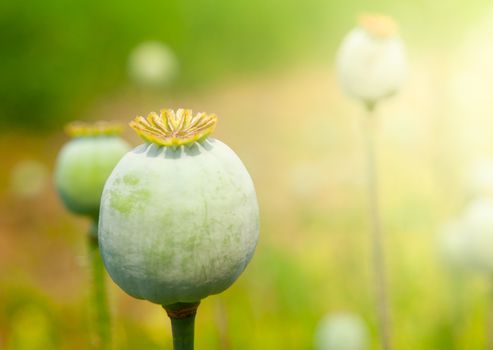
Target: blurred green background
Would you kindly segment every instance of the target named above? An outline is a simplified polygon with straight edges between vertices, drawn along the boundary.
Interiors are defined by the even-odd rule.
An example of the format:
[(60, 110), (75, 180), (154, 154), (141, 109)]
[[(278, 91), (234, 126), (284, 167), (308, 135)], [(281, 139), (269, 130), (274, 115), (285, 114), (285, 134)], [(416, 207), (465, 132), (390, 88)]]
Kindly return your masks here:
[[(491, 301), (490, 280), (485, 275), (460, 273), (444, 266), (437, 251), (437, 235), (443, 222), (457, 215), (476, 194), (467, 182), (471, 162), (493, 155), (493, 86), (493, 7), (489, 1), (438, 0), (434, 1), (262, 1), (192, 0), (170, 1), (0, 1), (0, 282), (0, 349), (89, 349), (87, 305), (89, 287), (85, 246), (86, 221), (64, 211), (50, 180), (56, 154), (67, 138), (62, 131), (66, 122), (78, 119), (124, 121), (163, 107), (187, 107), (219, 114), (219, 124), (215, 136), (230, 145), (247, 165), (256, 185), (262, 214), (261, 239), (254, 259), (237, 283), (225, 293), (204, 299), (197, 318), (196, 349), (311, 349), (317, 321), (329, 312), (348, 311), (361, 315), (368, 326), (375, 350), (378, 343), (371, 277), (363, 151), (359, 125), (364, 113), (358, 104), (342, 95), (336, 84), (333, 67), (336, 48), (361, 11), (378, 11), (391, 15), (400, 23), (400, 32), (407, 45), (410, 64), (409, 80), (401, 93), (380, 108), (379, 123), (380, 182), (395, 345), (397, 349), (479, 349), (485, 347), (487, 310)], [(110, 283), (115, 349), (171, 349), (170, 323), (160, 307), (130, 298)], [(162, 41), (175, 53), (178, 67), (174, 81), (163, 88), (146, 88), (129, 80), (127, 62), (134, 47), (148, 40)], [(140, 140), (129, 130), (124, 136), (136, 146)]]
[(129, 53), (134, 46), (145, 40), (160, 40), (166, 43), (176, 52), (181, 68), (180, 78), (174, 90), (184, 93), (198, 87), (206, 88), (210, 84), (226, 78), (283, 69), (291, 63), (306, 60), (331, 62), (334, 50), (342, 35), (352, 24), (355, 15), (362, 11), (384, 11), (397, 17), (405, 29), (406, 37), (420, 47), (441, 47), (447, 44), (455, 45), (465, 26), (473, 22), (489, 2), (437, 1), (355, 1), (344, 3), (324, 0), (288, 1), (255, 1), (199, 0), (165, 1), (143, 0), (137, 4), (131, 1), (73, 1), (69, 3), (61, 0), (19, 2), (10, 0), (0, 3), (0, 26), (2, 53), (0, 57), (1, 94), (0, 120), (4, 126), (14, 125), (29, 128), (55, 128), (60, 122), (93, 114), (90, 107), (127, 87), (126, 64)]

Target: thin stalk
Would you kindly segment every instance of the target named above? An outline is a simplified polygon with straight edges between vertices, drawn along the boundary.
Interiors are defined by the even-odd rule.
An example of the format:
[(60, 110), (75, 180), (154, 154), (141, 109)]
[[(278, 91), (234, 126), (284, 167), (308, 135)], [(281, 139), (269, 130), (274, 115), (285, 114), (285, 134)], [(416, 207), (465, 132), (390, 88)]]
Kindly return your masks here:
[(222, 298), (216, 298), (215, 309), (217, 325), (219, 336), (219, 350), (229, 350), (232, 348), (228, 330), (228, 320), (225, 306), (223, 302)]
[(454, 349), (458, 349), (459, 347), (461, 333), (464, 329), (465, 311), (465, 284), (463, 270), (458, 273), (454, 270), (455, 271), (451, 271), (451, 281), (453, 293), (453, 318), (452, 322), (453, 328), (453, 332), (451, 342), (454, 345)]
[(97, 235), (97, 223), (94, 223), (88, 236), (88, 245), (91, 274), (91, 300), (92, 315), (91, 324), (93, 333), (92, 338), (93, 345), (95, 349), (105, 350), (111, 348), (111, 340), (110, 317), (108, 307), (108, 303), (105, 285), (105, 269), (99, 250)]
[(173, 341), (173, 350), (194, 350), (194, 327), (196, 314), (199, 303), (177, 303), (175, 304), (163, 306), (165, 309), (171, 321)]
[(368, 179), (368, 190), (369, 212), (371, 228), (372, 260), (374, 284), (376, 299), (376, 303), (380, 335), (381, 346), (383, 350), (392, 350), (390, 317), (389, 314), (389, 304), (387, 294), (387, 283), (385, 270), (384, 251), (379, 208), (379, 201), (378, 178), (375, 133), (375, 125), (376, 121), (375, 108), (375, 104), (367, 104), (367, 115), (364, 121), (364, 134), (366, 145), (367, 173)]
[(489, 286), (489, 290), (487, 303), (488, 303), (487, 311), (486, 330), (486, 349), (489, 350), (493, 350), (493, 279), (491, 278), (490, 277)]

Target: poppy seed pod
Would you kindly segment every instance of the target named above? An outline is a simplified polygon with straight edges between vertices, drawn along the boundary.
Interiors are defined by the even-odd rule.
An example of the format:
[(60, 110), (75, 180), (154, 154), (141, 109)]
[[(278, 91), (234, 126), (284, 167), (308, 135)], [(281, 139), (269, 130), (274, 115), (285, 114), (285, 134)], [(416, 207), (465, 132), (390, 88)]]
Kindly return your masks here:
[(121, 125), (99, 122), (94, 124), (76, 123), (70, 124), (67, 128), (68, 134), (73, 137), (68, 143), (64, 145), (57, 159), (55, 170), (55, 184), (61, 198), (66, 207), (73, 213), (88, 216), (95, 220), (98, 219), (101, 194), (106, 180), (119, 160), (129, 150), (129, 145), (118, 136), (121, 132)]
[(162, 110), (160, 114), (152, 113), (146, 118), (138, 117), (130, 124), (146, 142), (126, 154), (117, 165), (108, 180), (103, 191), (99, 224), (99, 238), (101, 251), (107, 270), (114, 281), (125, 291), (132, 296), (166, 306), (178, 303), (196, 303), (209, 295), (222, 292), (232, 284), (245, 268), (254, 253), (259, 233), (259, 215), (256, 195), (252, 181), (242, 162), (232, 150), (222, 142), (208, 137), (214, 128), (217, 120), (215, 115), (200, 113), (194, 116), (190, 110), (179, 109), (176, 113), (171, 110)]
[(128, 70), (130, 78), (137, 84), (143, 87), (156, 88), (164, 87), (169, 85), (177, 75), (178, 69), (178, 62), (176, 57), (172, 50), (166, 45), (158, 41), (148, 41), (140, 44), (134, 49), (129, 56), (128, 65)]
[(468, 233), (464, 223), (460, 220), (448, 222), (442, 226), (437, 240), (439, 252), (444, 263), (451, 269), (455, 271), (458, 270), (464, 270), (472, 267), (474, 258), (471, 241), (471, 235)]
[(43, 190), (47, 184), (48, 172), (47, 166), (37, 160), (25, 160), (16, 164), (12, 170), (11, 175), (11, 191), (17, 196), (23, 198), (32, 198), (38, 196)]
[(463, 226), (470, 239), (470, 247), (474, 266), (479, 269), (489, 272), (493, 271), (493, 199), (487, 198), (480, 198), (472, 202), (465, 211), (463, 218)]
[(467, 190), (469, 194), (476, 197), (485, 196), (493, 197), (493, 159), (489, 158), (483, 158), (482, 160), (476, 161), (466, 174), (466, 181), (465, 185)]
[(346, 312), (329, 314), (322, 319), (318, 326), (315, 337), (315, 350), (364, 350), (369, 348), (369, 336), (364, 322), (359, 315)]
[(397, 33), (396, 23), (391, 18), (381, 15), (362, 15), (359, 19), (359, 25), (351, 31), (344, 39), (337, 54), (336, 67), (339, 82), (343, 90), (350, 96), (369, 104), (373, 104), (380, 100), (393, 94), (399, 89), (406, 75), (406, 60), (404, 46)]

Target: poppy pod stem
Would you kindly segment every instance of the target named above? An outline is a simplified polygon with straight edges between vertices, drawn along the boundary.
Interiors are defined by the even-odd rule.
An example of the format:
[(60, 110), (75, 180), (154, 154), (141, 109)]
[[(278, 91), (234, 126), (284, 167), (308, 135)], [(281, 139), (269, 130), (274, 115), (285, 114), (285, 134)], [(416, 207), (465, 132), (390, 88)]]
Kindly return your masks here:
[(493, 278), (491, 277), (490, 276), (490, 281), (488, 297), (487, 304), (488, 302), (486, 325), (486, 347), (484, 347), (488, 350), (493, 350)]
[(167, 313), (171, 321), (173, 340), (173, 350), (194, 350), (194, 326), (197, 309), (200, 303), (196, 303), (179, 303), (163, 306)]
[(387, 285), (385, 269), (383, 240), (379, 208), (378, 174), (377, 169), (376, 140), (376, 103), (367, 103), (366, 106), (367, 115), (363, 122), (363, 132), (366, 144), (366, 153), (368, 192), (369, 212), (371, 229), (370, 230), (372, 250), (372, 261), (374, 285), (376, 298), (376, 303), (380, 335), (381, 346), (383, 350), (392, 350), (390, 321), (387, 291)]
[(91, 321), (93, 334), (92, 337), (92, 342), (95, 349), (105, 350), (111, 348), (111, 342), (110, 317), (108, 307), (108, 302), (105, 289), (105, 268), (99, 251), (97, 233), (97, 223), (92, 224), (88, 238), (88, 245), (91, 274), (91, 299), (92, 317)]

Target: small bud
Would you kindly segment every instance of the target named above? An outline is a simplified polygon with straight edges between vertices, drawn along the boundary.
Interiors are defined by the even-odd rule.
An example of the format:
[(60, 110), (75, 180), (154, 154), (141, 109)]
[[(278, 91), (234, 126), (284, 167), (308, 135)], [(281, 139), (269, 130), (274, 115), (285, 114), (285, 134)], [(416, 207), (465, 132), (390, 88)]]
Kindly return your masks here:
[(473, 255), (471, 241), (471, 237), (461, 220), (448, 222), (442, 226), (438, 238), (438, 246), (439, 252), (444, 263), (452, 270), (463, 270), (469, 268), (473, 265)]
[(474, 196), (488, 196), (493, 197), (493, 159), (484, 158), (474, 163), (470, 170), (466, 175), (466, 187), (469, 193)]
[(339, 82), (343, 90), (350, 96), (368, 104), (373, 104), (397, 92), (404, 81), (407, 66), (404, 46), (397, 32), (397, 26), (391, 18), (381, 15), (362, 15), (359, 20), (359, 25), (344, 38), (337, 55), (336, 68)]
[(471, 253), (473, 257), (473, 262), (476, 267), (487, 272), (493, 272), (493, 199), (487, 198), (482, 198), (474, 201), (468, 206), (462, 219), (464, 227), (471, 240)]
[(178, 66), (177, 59), (171, 49), (163, 43), (156, 41), (150, 41), (139, 44), (131, 53), (128, 62), (128, 69), (130, 77), (134, 82), (140, 86), (154, 88), (165, 87), (169, 85), (177, 75)]
[(78, 123), (72, 123), (67, 127), (67, 131), (73, 138), (64, 145), (58, 156), (55, 169), (55, 184), (62, 200), (67, 208), (72, 212), (76, 214), (88, 216), (95, 220), (98, 219), (101, 194), (106, 180), (117, 163), (129, 148), (128, 144), (117, 135), (121, 130), (121, 126), (110, 123), (99, 122), (94, 124)]
[(318, 325), (315, 337), (315, 350), (363, 350), (368, 349), (369, 338), (364, 321), (358, 315), (344, 312), (345, 313), (338, 313), (330, 314), (323, 318)]
[(16, 196), (24, 198), (32, 198), (38, 196), (46, 186), (48, 182), (48, 175), (49, 173), (47, 167), (41, 162), (33, 160), (25, 160), (16, 164), (12, 170), (11, 175), (11, 184), (10, 189)]

